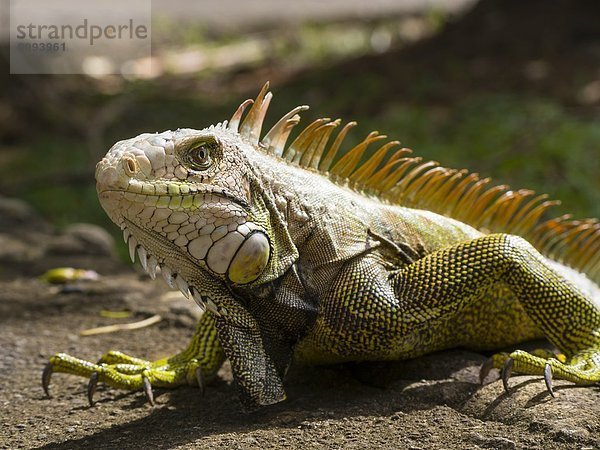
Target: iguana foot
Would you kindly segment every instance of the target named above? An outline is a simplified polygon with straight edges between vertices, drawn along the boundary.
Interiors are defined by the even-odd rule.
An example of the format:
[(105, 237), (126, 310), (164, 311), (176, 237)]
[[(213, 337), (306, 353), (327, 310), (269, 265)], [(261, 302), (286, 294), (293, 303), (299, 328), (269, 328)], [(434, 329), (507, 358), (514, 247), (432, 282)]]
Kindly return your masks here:
[(87, 393), (89, 402), (93, 405), (93, 398), (98, 382), (102, 382), (114, 388), (133, 390), (143, 389), (150, 404), (154, 405), (154, 399), (152, 387), (175, 387), (185, 384), (198, 386), (203, 394), (205, 386), (205, 378), (200, 361), (195, 358), (188, 359), (176, 358), (164, 359), (152, 362), (133, 357), (114, 351), (107, 352), (96, 364), (63, 353), (59, 353), (51, 357), (42, 375), (42, 385), (47, 395), (49, 395), (49, 384), (52, 373), (60, 372), (89, 377)]
[(209, 315), (203, 315), (200, 319), (195, 333), (188, 347), (182, 352), (172, 357), (153, 361), (136, 358), (117, 351), (109, 351), (94, 363), (74, 357), (64, 353), (59, 353), (51, 357), (42, 374), (42, 387), (49, 397), (49, 384), (53, 372), (61, 372), (89, 378), (87, 393), (89, 402), (93, 406), (93, 398), (98, 382), (102, 382), (112, 387), (127, 390), (136, 390), (143, 389), (150, 403), (154, 405), (153, 387), (162, 387), (171, 388), (186, 384), (196, 386), (204, 393), (206, 381), (214, 377), (225, 359), (224, 353), (218, 340), (213, 320)]
[(517, 350), (510, 353), (499, 353), (494, 355), (482, 365), (480, 372), (480, 381), (482, 382), (492, 368), (500, 369), (504, 388), (506, 392), (510, 394), (508, 381), (513, 372), (528, 375), (543, 375), (548, 390), (552, 397), (556, 396), (553, 389), (553, 378), (566, 380), (581, 385), (591, 385), (600, 382), (600, 351), (594, 350), (583, 351), (570, 358), (562, 354), (556, 354), (548, 350), (538, 349), (530, 353), (521, 350)]

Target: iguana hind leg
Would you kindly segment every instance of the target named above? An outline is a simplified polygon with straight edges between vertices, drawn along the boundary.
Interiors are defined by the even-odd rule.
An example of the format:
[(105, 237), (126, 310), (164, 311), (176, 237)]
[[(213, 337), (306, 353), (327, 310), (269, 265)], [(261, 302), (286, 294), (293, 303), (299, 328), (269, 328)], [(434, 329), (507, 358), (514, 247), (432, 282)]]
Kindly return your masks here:
[(213, 319), (208, 313), (201, 317), (192, 340), (186, 349), (175, 356), (154, 361), (149, 361), (137, 358), (115, 351), (110, 351), (103, 355), (97, 363), (89, 362), (63, 353), (59, 353), (51, 357), (42, 377), (42, 384), (47, 394), (51, 374), (56, 371), (91, 378), (88, 387), (88, 399), (92, 404), (97, 382), (103, 382), (112, 387), (129, 390), (144, 389), (149, 401), (153, 404), (153, 398), (151, 386), (162, 387), (176, 387), (184, 384), (197, 385), (203, 390), (204, 383), (214, 377), (225, 359), (224, 353), (217, 338), (217, 334)]
[[(566, 355), (563, 363), (550, 353), (529, 355), (518, 351), (513, 370), (526, 374), (545, 374), (549, 363), (556, 378), (562, 378), (581, 384), (600, 383), (600, 310), (573, 285), (549, 267), (543, 257), (526, 241), (516, 236), (497, 234), (475, 239), (434, 252), (398, 270), (390, 272), (375, 253), (348, 262), (324, 298), (314, 328), (297, 346), (297, 359), (303, 362), (406, 359), (439, 350), (458, 346), (493, 349), (511, 345), (543, 334)], [(500, 367), (508, 357), (494, 359)]]
[[(457, 310), (467, 305), (483, 291), (499, 282), (509, 287), (531, 320), (553, 344), (566, 354), (563, 358), (537, 351), (532, 354), (518, 350), (509, 355), (499, 354), (492, 359), (492, 365), (503, 369), (503, 379), (506, 388), (511, 371), (526, 374), (545, 376), (548, 387), (552, 393), (551, 376), (581, 384), (591, 384), (600, 382), (600, 309), (571, 283), (550, 268), (541, 255), (524, 239), (512, 235), (494, 234), (433, 253), (400, 271), (394, 281), (398, 295), (402, 299), (407, 299), (407, 308), (419, 308), (434, 316), (450, 309)], [(493, 320), (489, 324), (490, 328), (495, 326)]]

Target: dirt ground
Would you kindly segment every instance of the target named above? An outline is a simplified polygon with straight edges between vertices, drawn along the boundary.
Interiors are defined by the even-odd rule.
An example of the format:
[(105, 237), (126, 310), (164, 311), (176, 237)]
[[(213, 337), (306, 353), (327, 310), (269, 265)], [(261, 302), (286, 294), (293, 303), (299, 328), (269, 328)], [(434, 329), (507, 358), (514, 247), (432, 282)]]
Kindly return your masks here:
[[(540, 378), (516, 376), (511, 380), (513, 395), (506, 395), (499, 380), (482, 387), (478, 383), (478, 369), (486, 356), (462, 350), (448, 351), (406, 362), (316, 368), (294, 367), (287, 378), (288, 401), (250, 414), (242, 413), (227, 365), (203, 397), (192, 387), (155, 391), (156, 406), (150, 407), (142, 392), (125, 392), (99, 387), (94, 407), (87, 405), (86, 380), (63, 374), (53, 374), (50, 399), (45, 396), (40, 385), (41, 372), (49, 357), (56, 352), (65, 352), (95, 361), (105, 350), (114, 349), (153, 360), (179, 351), (191, 336), (198, 312), (192, 303), (180, 296), (167, 295), (163, 281), (153, 281), (114, 259), (108, 234), (98, 227), (76, 225), (58, 234), (22, 203), (0, 197), (0, 448), (41, 448), (54, 449), (95, 448), (335, 448), (478, 449), (600, 449), (600, 389), (556, 382), (557, 399), (551, 398)], [(54, 287), (31, 275), (59, 263), (95, 269), (103, 275), (98, 281)], [(79, 330), (120, 322), (137, 320), (159, 313), (164, 319), (157, 325), (143, 329), (86, 337), (80, 337)], [(102, 309), (114, 311), (130, 310), (134, 313), (128, 320), (101, 317)]]

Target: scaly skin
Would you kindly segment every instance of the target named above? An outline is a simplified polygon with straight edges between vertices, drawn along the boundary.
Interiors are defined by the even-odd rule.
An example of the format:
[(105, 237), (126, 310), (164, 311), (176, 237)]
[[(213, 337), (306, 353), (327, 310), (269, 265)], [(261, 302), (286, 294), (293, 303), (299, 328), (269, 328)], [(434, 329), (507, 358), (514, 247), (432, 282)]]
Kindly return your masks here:
[[(492, 367), (503, 368), (505, 387), (511, 371), (544, 376), (550, 392), (552, 376), (581, 384), (600, 383), (600, 290), (596, 284), (599, 265), (595, 250), (600, 240), (600, 227), (595, 220), (571, 222), (558, 218), (543, 223), (540, 218), (550, 203), (542, 196), (526, 202), (532, 191), (510, 191), (503, 186), (481, 191), (487, 180), (430, 164), (403, 157), (408, 151), (388, 152), (394, 142), (385, 145), (364, 163), (360, 163), (367, 144), (382, 138), (375, 133), (345, 155), (337, 151), (350, 123), (330, 147), (326, 147), (330, 133), (339, 123), (324, 119), (311, 124), (290, 146), (284, 146), (289, 132), (299, 119), (300, 106), (284, 117), (259, 143), (260, 129), (271, 97), (265, 87), (240, 126), (246, 101), (228, 123), (201, 130), (185, 129), (141, 136), (117, 143), (97, 166), (96, 176), (99, 198), (109, 217), (122, 228), (133, 258), (136, 253), (151, 276), (158, 272), (207, 310), (188, 349), (173, 358), (150, 362), (109, 351), (96, 365), (61, 353), (52, 357), (42, 379), (46, 390), (52, 371), (91, 377), (88, 393), (91, 401), (98, 380), (121, 389), (144, 389), (152, 401), (151, 385), (165, 387), (202, 383), (213, 376), (226, 357), (230, 360), (242, 403), (248, 409), (284, 400), (283, 377), (292, 360), (302, 365), (351, 361), (404, 359), (456, 346), (490, 350), (544, 335), (565, 354), (559, 358), (547, 352), (496, 354), (483, 369), (483, 376)], [(587, 269), (591, 279), (550, 257)], [(546, 257), (524, 238), (506, 232), (511, 230), (533, 239)]]

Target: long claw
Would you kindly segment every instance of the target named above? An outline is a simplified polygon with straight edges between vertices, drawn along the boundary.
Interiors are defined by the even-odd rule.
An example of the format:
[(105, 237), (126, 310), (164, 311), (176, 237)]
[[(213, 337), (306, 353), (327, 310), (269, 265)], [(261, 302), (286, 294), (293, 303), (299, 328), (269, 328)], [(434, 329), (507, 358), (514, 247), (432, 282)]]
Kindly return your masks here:
[(152, 389), (151, 384), (147, 377), (143, 377), (143, 389), (146, 396), (151, 406), (155, 406), (153, 393)]
[(52, 363), (49, 362), (45, 367), (42, 373), (42, 386), (45, 393), (47, 397), (51, 397), (49, 391), (49, 386), (51, 378), (53, 371), (53, 367)]
[(93, 397), (96, 391), (97, 386), (98, 382), (98, 372), (93, 372), (89, 379), (87, 391), (87, 396), (90, 406), (94, 405)]
[(553, 376), (552, 371), (552, 367), (548, 362), (545, 366), (544, 371), (544, 378), (546, 386), (551, 396), (555, 399), (556, 395), (553, 390), (553, 385), (552, 380)]
[(480, 368), (479, 377), (480, 384), (483, 385), (486, 378), (493, 367), (493, 360), (492, 358), (488, 358), (481, 366)]
[(507, 394), (510, 394), (509, 385), (508, 386), (508, 381), (512, 373), (514, 362), (513, 358), (508, 358), (505, 363), (502, 369), (501, 376), (504, 388)]
[(202, 370), (199, 366), (195, 370), (195, 374), (201, 396), (203, 396), (205, 392), (205, 380), (203, 375)]

